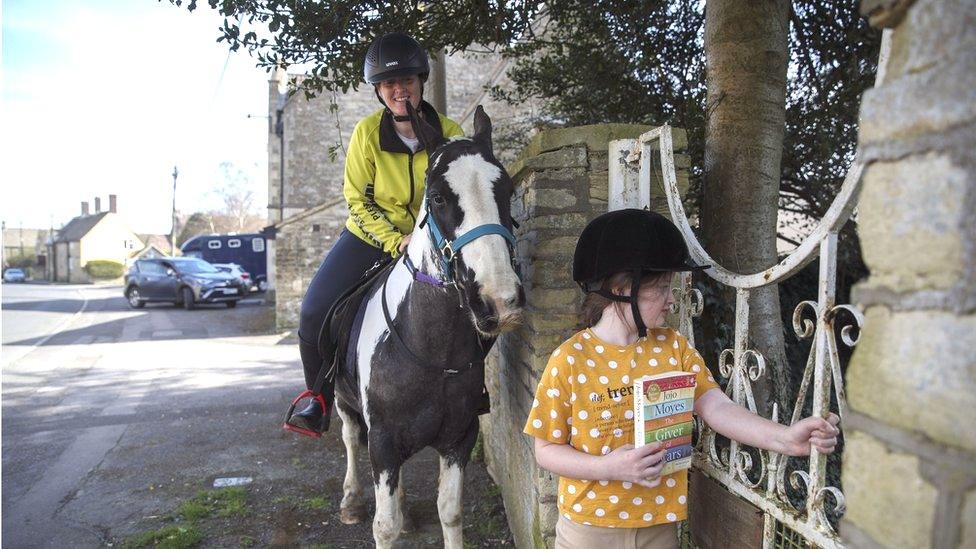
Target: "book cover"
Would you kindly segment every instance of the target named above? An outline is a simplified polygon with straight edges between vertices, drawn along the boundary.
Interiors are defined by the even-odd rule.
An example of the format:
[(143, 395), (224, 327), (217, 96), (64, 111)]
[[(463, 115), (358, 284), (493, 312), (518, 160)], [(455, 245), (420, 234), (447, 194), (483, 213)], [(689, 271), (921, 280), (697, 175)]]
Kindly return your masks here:
[(695, 374), (682, 372), (669, 372), (652, 376), (645, 376), (634, 381), (634, 406), (635, 446), (638, 447), (657, 442), (661, 443), (665, 449), (665, 465), (661, 473), (662, 477), (690, 467), (692, 450), (691, 439), (693, 424), (692, 416), (696, 379)]

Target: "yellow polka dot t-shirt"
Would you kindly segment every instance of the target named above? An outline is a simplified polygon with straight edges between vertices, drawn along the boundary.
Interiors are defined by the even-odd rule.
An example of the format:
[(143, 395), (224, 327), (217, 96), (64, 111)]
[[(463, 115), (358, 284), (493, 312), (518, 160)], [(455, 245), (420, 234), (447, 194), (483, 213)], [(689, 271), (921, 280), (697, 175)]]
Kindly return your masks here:
[[(541, 377), (531, 411), (524, 428), (526, 434), (555, 443), (568, 444), (580, 451), (593, 455), (604, 455), (624, 444), (634, 444), (633, 397), (630, 391), (621, 391), (642, 376), (680, 371), (696, 373), (695, 399), (717, 386), (700, 355), (679, 333), (669, 328), (648, 329), (648, 336), (631, 345), (623, 346), (603, 342), (589, 329), (582, 330), (563, 343), (553, 352)], [(591, 480), (560, 478), (558, 492), (558, 507), (562, 515), (577, 523), (608, 527), (640, 527), (683, 520), (687, 515), (687, 469), (661, 478), (661, 484), (652, 489), (626, 482), (597, 479)]]

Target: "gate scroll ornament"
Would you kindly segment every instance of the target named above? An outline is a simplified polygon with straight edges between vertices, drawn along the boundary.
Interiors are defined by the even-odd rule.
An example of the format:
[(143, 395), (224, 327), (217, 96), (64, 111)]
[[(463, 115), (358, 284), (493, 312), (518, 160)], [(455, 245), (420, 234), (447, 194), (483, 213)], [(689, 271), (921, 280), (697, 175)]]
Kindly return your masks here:
[[(812, 391), (812, 415), (827, 417), (833, 390), (842, 420), (847, 409), (834, 326), (840, 312), (854, 323), (843, 326), (840, 337), (845, 345), (854, 346), (863, 320), (862, 312), (850, 305), (835, 303), (836, 285), (837, 234), (852, 214), (861, 185), (862, 166), (857, 161), (850, 169), (838, 195), (817, 228), (791, 253), (778, 264), (762, 272), (745, 275), (732, 272), (719, 265), (709, 256), (693, 233), (681, 202), (675, 171), (671, 126), (664, 125), (645, 133), (635, 140), (623, 162), (638, 163), (637, 180), (626, 181), (626, 167), (611, 170), (611, 185), (618, 184), (626, 196), (628, 183), (644, 203), (648, 201), (654, 156), (659, 155), (664, 188), (672, 220), (682, 232), (695, 263), (714, 265), (704, 273), (720, 283), (736, 289), (735, 348), (722, 350), (719, 357), (720, 373), (728, 381), (726, 392), (732, 400), (752, 411), (758, 411), (751, 387), (766, 371), (765, 359), (758, 351), (748, 348), (750, 294), (753, 290), (780, 282), (793, 275), (819, 256), (820, 260), (818, 299), (800, 302), (793, 313), (793, 329), (801, 339), (813, 339), (789, 424), (799, 421), (808, 393)], [(749, 453), (736, 441), (730, 439), (728, 447), (718, 447), (715, 432), (700, 424), (701, 437), (694, 456), (697, 469), (762, 510), (764, 514), (763, 547), (773, 547), (777, 522), (782, 523), (810, 542), (822, 547), (843, 547), (842, 541), (827, 519), (827, 505), (831, 504), (835, 513), (844, 513), (845, 498), (838, 488), (825, 485), (826, 456), (812, 451), (807, 470), (789, 470), (786, 456), (756, 449)], [(703, 312), (702, 294), (692, 286), (690, 273), (681, 274), (676, 298), (680, 332), (694, 345), (693, 319)], [(798, 508), (787, 494), (787, 481), (794, 490), (806, 490), (806, 504)], [(620, 141), (610, 147), (622, 155), (628, 152)], [(772, 421), (779, 421), (779, 410), (774, 404)]]

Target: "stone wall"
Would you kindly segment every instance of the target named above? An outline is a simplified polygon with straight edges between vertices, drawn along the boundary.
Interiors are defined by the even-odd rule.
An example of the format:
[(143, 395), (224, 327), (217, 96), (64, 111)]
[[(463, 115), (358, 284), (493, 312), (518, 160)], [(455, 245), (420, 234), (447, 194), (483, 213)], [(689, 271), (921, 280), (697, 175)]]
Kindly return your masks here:
[(275, 298), (276, 318), (276, 328), (280, 331), (298, 328), (301, 301), (311, 279), (325, 255), (337, 238), (343, 227), (346, 216), (346, 208), (344, 200), (338, 199), (309, 209), (277, 225), (278, 232), (275, 241), (274, 258), (278, 279)]
[(842, 481), (848, 508), (841, 526), (842, 537), (853, 547), (976, 547), (976, 350), (976, 217), (976, 18), (976, 3), (969, 1), (862, 1), (862, 11), (877, 26), (891, 29), (891, 50), (886, 72), (879, 86), (866, 92), (862, 101), (859, 154), (866, 162), (858, 218), (863, 255), (872, 275), (855, 289), (854, 300), (865, 310), (866, 322), (847, 374), (849, 405)]
[(72, 242), (57, 242), (52, 245), (52, 251), (51, 255), (53, 259), (51, 266), (51, 275), (50, 280), (55, 282), (72, 283), (87, 283), (91, 281), (89, 276), (83, 269), (81, 265), (81, 249), (80, 242), (76, 241)]
[[(518, 253), (527, 300), (525, 322), (521, 329), (501, 336), (486, 363), (486, 380), (492, 399), (492, 413), (481, 418), (488, 470), (501, 488), (511, 530), (519, 547), (552, 547), (557, 513), (555, 501), (558, 478), (536, 466), (532, 440), (522, 432), (540, 375), (552, 351), (578, 328), (576, 314), (584, 296), (571, 278), (572, 258), (578, 236), (587, 222), (608, 209), (608, 143), (612, 140), (636, 137), (651, 128), (647, 126), (608, 124), (545, 131), (535, 136), (518, 159), (509, 166), (516, 188), (512, 212), (520, 227), (517, 231)], [(663, 199), (663, 189), (655, 189), (656, 203)], [(684, 141), (684, 133), (678, 129), (675, 141)]]

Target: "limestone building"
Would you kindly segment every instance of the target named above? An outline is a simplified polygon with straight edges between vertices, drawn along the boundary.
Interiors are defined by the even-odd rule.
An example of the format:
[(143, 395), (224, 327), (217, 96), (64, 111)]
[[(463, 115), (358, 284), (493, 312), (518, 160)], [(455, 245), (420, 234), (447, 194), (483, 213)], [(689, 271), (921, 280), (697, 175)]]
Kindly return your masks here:
[(95, 197), (95, 213), (89, 212), (89, 202), (81, 202), (81, 215), (74, 218), (58, 231), (57, 235), (48, 246), (48, 260), (45, 278), (54, 282), (83, 283), (92, 282), (84, 267), (91, 260), (108, 260), (127, 265), (131, 257), (146, 246), (136, 233), (132, 231), (117, 213), (116, 195), (109, 195), (109, 210), (101, 211), (100, 199)]
[(32, 262), (29, 269), (34, 270), (35, 276), (42, 276), (47, 260), (47, 242), (51, 231), (44, 229), (36, 229), (20, 227), (7, 227), (6, 223), (3, 223), (2, 232), (2, 241), (3, 245), (2, 256), (2, 263), (3, 269), (14, 265), (11, 264), (17, 261), (19, 266), (28, 260)]

